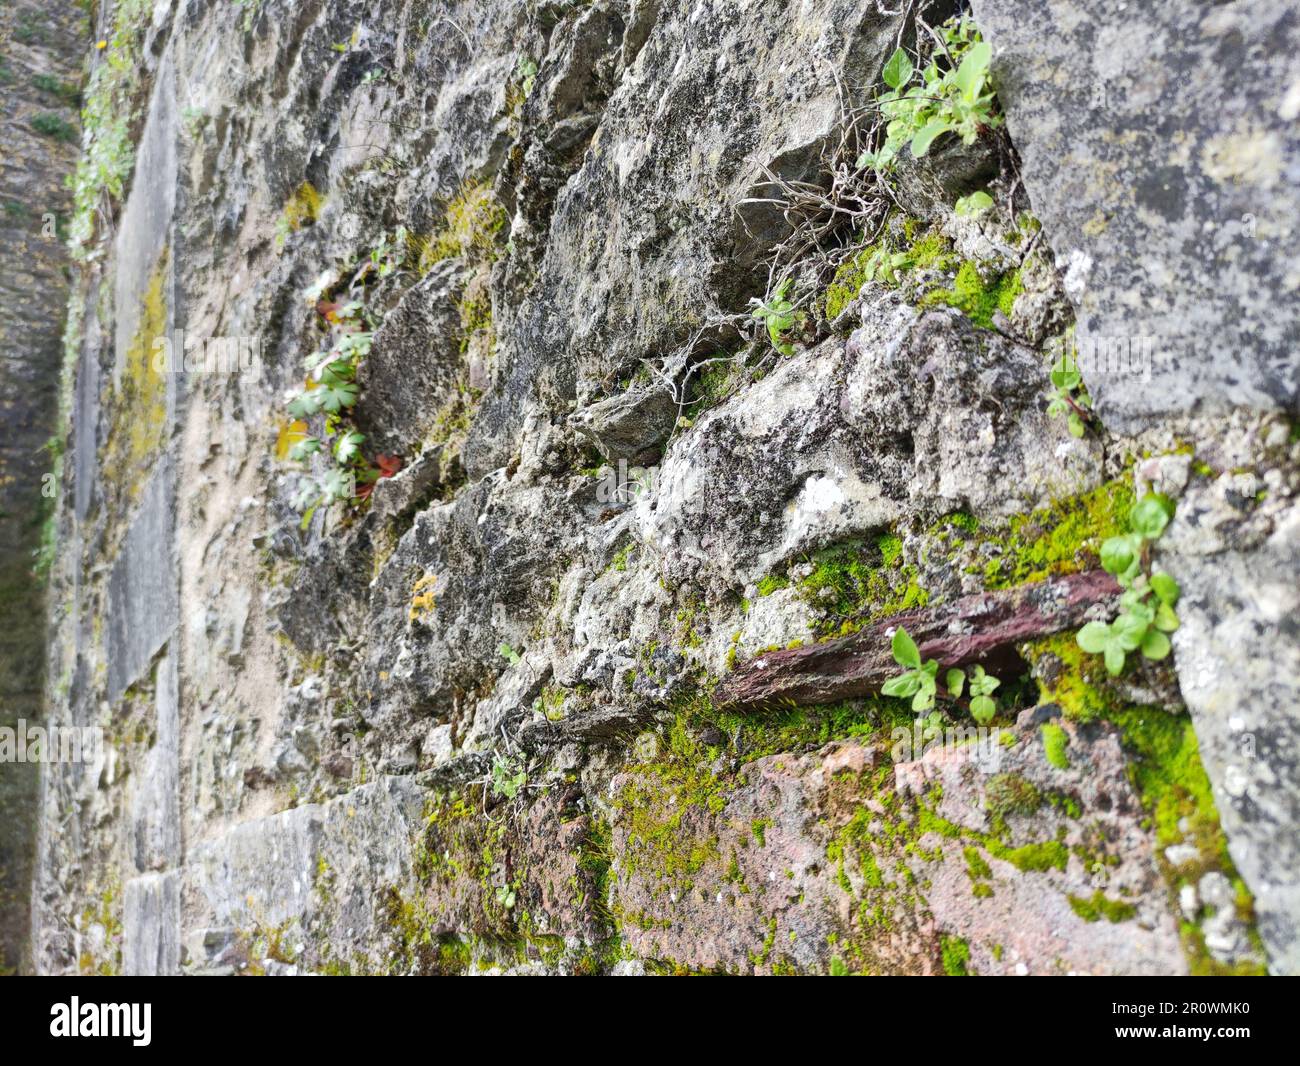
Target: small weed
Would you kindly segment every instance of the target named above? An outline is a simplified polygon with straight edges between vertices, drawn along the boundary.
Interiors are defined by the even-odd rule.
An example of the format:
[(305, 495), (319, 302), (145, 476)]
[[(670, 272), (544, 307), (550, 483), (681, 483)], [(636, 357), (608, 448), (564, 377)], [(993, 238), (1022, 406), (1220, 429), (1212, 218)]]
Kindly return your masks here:
[(1077, 643), (1086, 653), (1103, 655), (1107, 672), (1116, 677), (1123, 671), (1128, 653), (1139, 650), (1147, 659), (1160, 660), (1168, 656), (1172, 647), (1168, 635), (1179, 627), (1175, 609), (1180, 593), (1178, 582), (1166, 572), (1150, 573), (1150, 546), (1163, 532), (1173, 514), (1174, 504), (1164, 495), (1149, 493), (1135, 504), (1130, 514), (1130, 532), (1109, 538), (1101, 546), (1100, 558), (1104, 569), (1114, 575), (1124, 589), (1120, 599), (1120, 613), (1112, 622), (1090, 621), (1077, 634)]

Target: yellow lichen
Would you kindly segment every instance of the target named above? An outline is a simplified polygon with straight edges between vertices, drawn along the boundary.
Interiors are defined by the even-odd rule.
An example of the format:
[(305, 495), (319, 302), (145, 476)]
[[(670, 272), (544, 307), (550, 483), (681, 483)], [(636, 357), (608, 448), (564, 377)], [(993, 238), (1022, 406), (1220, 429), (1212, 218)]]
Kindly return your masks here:
[(408, 617), (410, 622), (423, 621), (428, 621), (432, 616), (436, 608), (436, 603), (433, 587), (437, 580), (437, 574), (426, 574), (417, 580), (412, 589)]
[(488, 184), (467, 185), (446, 207), (444, 227), (430, 238), (411, 237), (412, 249), (416, 256), (420, 273), (427, 273), (436, 262), (455, 257), (488, 261), (495, 260), (497, 253), (496, 236), (507, 223), (506, 213)]
[(310, 182), (304, 180), (290, 196), (283, 206), (276, 228), (276, 248), (283, 247), (289, 233), (298, 231), (304, 224), (313, 223), (318, 219), (324, 202), (323, 198)]
[(154, 343), (167, 335), (167, 312), (164, 286), (167, 273), (167, 252), (165, 248), (148, 281), (141, 304), (139, 324), (124, 357), (120, 377), (109, 406), (112, 413), (103, 458), (104, 480), (106, 484), (123, 487), (129, 499), (138, 498), (165, 440), (168, 414), (166, 368), (155, 357)]

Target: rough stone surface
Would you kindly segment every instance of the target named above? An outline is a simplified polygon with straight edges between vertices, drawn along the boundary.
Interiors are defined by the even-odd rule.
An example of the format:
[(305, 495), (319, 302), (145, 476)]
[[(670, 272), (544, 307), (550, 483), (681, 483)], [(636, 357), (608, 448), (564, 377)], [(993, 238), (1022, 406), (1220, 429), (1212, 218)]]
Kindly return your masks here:
[[(1254, 891), (1260, 931), (1276, 966), (1285, 973), (1300, 970), (1296, 933), (1300, 919), (1300, 862), (1295, 827), (1300, 816), (1300, 756), (1295, 739), (1300, 706), (1300, 587), (1293, 578), (1300, 563), (1300, 509), (1293, 505), (1277, 517), (1271, 534), (1254, 551), (1224, 550), (1201, 556), (1171, 556), (1169, 564), (1185, 588), (1175, 646), (1181, 662), (1180, 687), (1195, 721), (1204, 759), (1237, 865)], [(1214, 513), (1213, 504), (1189, 495), (1182, 506), (1189, 524)]]
[[(1294, 601), (1300, 445), (1279, 407), (1294, 400), (1291, 314), (1293, 21), (1248, 5), (1139, 11), (1108, 3), (980, 3), (1007, 125), (903, 159), (884, 187), (857, 165), (883, 63), (898, 43), (930, 52), (907, 7), (859, 0), (602, 0), (581, 4), (499, 0), (266, 0), (256, 5), (132, 5), (135, 173), (103, 202), (71, 302), (82, 314), (68, 379), (73, 477), (60, 485), (46, 668), (49, 721), (106, 731), (94, 760), (48, 766), (39, 800), (30, 957), (37, 972), (336, 973), (1289, 973), (1297, 967)], [(1109, 677), (1067, 632), (1025, 631), (983, 663), (1001, 680), (991, 734), (973, 736), (966, 694), (922, 717), (870, 687), (828, 705), (729, 708), (719, 682), (738, 665), (854, 634), (885, 664), (898, 620), (924, 617), (942, 639), (976, 648), (987, 604), (1091, 579), (1102, 547), (1149, 487), (1178, 500), (1177, 517), (1151, 553), (1185, 588), (1173, 656)], [(1090, 383), (1101, 407), (1077, 437), (1050, 408), (1052, 359), (1072, 332), (1087, 342), (1110, 334), (1191, 337), (1185, 379)], [(354, 407), (298, 419), (285, 408), (342, 316), (370, 337)], [(335, 454), (291, 459), (295, 439), (350, 429), (376, 475), (352, 500), (302, 508), (303, 480), (329, 473)], [(247, 342), (260, 358), (240, 371), (148, 375), (142, 344), (173, 330), (194, 342)], [(1069, 93), (1127, 71), (1132, 90), (1100, 110)], [(971, 215), (953, 201), (982, 187), (994, 202)], [(113, 36), (114, 4), (99, 4), (95, 38)], [(778, 290), (790, 299), (788, 327), (772, 322)], [(1083, 614), (1109, 616), (1109, 590)]]
[(110, 700), (115, 700), (140, 676), (180, 621), (174, 567), (172, 563), (175, 484), (171, 467), (165, 464), (151, 479), (108, 582), (107, 627), (108, 688)]
[(1065, 276), (1078, 316), (1078, 339), (1085, 360), (1096, 347), (1101, 365), (1084, 372), (1104, 418), (1116, 428), (1139, 428), (1161, 415), (1194, 412), (1222, 413), (1238, 406), (1294, 411), (1300, 396), (1300, 375), (1294, 353), (1300, 338), (1296, 293), (1300, 278), (1295, 238), (1300, 199), (1293, 176), (1300, 162), (1294, 131), (1300, 108), (1300, 22), (1293, 7), (1264, 0), (1227, 6), (1184, 0), (1139, 9), (1121, 0), (1073, 0), (1069, 2), (974, 0), (972, 7), (996, 55), (994, 67), (1010, 133), (1024, 162), (1025, 182)]

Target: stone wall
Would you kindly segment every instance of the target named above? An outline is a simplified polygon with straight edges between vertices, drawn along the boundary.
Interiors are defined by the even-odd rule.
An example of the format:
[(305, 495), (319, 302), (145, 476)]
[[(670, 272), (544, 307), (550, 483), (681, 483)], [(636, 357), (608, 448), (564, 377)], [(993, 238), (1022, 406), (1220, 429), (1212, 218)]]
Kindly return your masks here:
[[(975, 0), (997, 98), (969, 130), (879, 172), (866, 162), (891, 53), (943, 54), (914, 15), (866, 0), (529, 0), (120, 1), (98, 11), (99, 64), (131, 60), (90, 87), (136, 110), (87, 130), (91, 146), (129, 137), (132, 166), (73, 234), (79, 264), (72, 411), (50, 626), (49, 719), (106, 731), (99, 761), (46, 768), (31, 948), (41, 972), (1292, 973), (1300, 966), (1296, 795), (1297, 406), (1294, 208), (1297, 12), (1273, 5), (1172, 4), (1150, 16), (1109, 0), (1027, 5)], [(1182, 584), (1172, 657), (1132, 656), (1116, 678), (1075, 642), (1049, 579), (1091, 570), (1149, 489), (1178, 506), (1146, 560)], [(847, 677), (901, 625), (974, 641), (1011, 601), (1041, 619), (977, 657), (1001, 682), (990, 733), (974, 734), (968, 694), (924, 714)], [(1072, 344), (1125, 357), (1083, 367), (1097, 409), (1058, 415), (1052, 362)], [(760, 707), (725, 695), (805, 662), (818, 649), (817, 700)], [(958, 5), (915, 5), (938, 28)], [(1123, 43), (1168, 42), (1129, 62)], [(1111, 592), (1086, 617), (1113, 615)]]
[[(77, 116), (82, 56), (90, 33), (74, 4), (53, 5), (18, 0), (0, 6), (0, 294), (5, 310), (0, 319), (0, 628), (0, 727), (15, 729), (20, 721), (40, 727), (46, 631), (34, 622), (45, 614), (44, 576), (48, 567), (56, 489), (53, 474), (62, 461), (55, 430), (62, 356), (63, 315), (68, 296), (64, 246), (70, 203), (62, 182), (72, 166), (80, 136)], [(39, 765), (14, 762), (0, 766), (0, 973), (21, 965), (27, 938)]]

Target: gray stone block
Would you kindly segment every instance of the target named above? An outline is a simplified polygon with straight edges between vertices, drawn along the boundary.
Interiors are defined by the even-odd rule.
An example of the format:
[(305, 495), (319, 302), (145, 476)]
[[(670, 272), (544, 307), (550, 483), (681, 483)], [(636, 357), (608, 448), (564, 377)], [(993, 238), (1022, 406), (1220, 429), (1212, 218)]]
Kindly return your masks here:
[(142, 501), (109, 578), (106, 626), (108, 689), (110, 701), (116, 701), (129, 686), (141, 677), (153, 658), (179, 624), (177, 576), (173, 545), (175, 478), (170, 462), (163, 462), (144, 490)]
[(1300, 111), (1300, 28), (1292, 6), (1261, 0), (1225, 5), (1180, 0), (1141, 5), (1115, 0), (973, 0), (976, 19), (994, 51), (993, 71), (1012, 140), (1021, 154), (1023, 178), (1079, 314), (1077, 337), (1086, 361), (1083, 371), (1104, 422), (1120, 430), (1137, 430), (1161, 414), (1210, 413), (1238, 406), (1272, 409), (1293, 406), (1300, 397), (1300, 254), (1295, 237), (1300, 213), (1300, 139), (1295, 122)]
[(181, 856), (179, 794), (179, 733), (177, 664), (173, 654), (166, 654), (160, 659), (156, 674), (155, 707), (156, 711), (155, 742), (145, 757), (143, 771), (135, 783), (131, 807), (132, 847), (136, 869), (142, 871), (164, 869), (177, 865)]
[(126, 882), (124, 889), (122, 965), (124, 974), (130, 976), (172, 975), (179, 971), (180, 955), (180, 876), (175, 870), (167, 873), (146, 874)]

